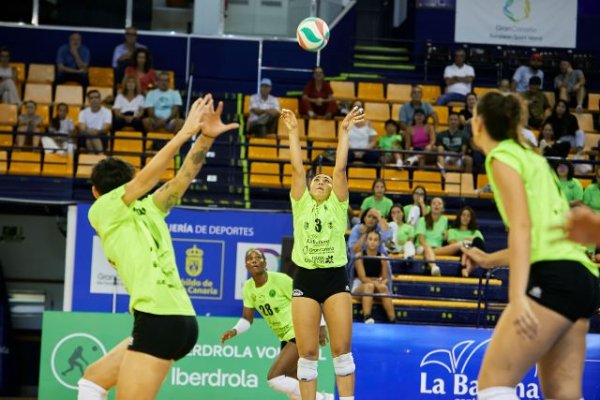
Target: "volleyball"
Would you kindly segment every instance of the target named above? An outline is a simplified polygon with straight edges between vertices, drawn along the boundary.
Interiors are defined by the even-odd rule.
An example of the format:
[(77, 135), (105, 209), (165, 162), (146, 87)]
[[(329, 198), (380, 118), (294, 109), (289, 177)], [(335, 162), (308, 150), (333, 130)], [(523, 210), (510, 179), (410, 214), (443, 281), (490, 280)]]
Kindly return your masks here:
[(319, 18), (313, 17), (309, 17), (300, 22), (297, 28), (297, 40), (299, 45), (306, 50), (315, 52), (321, 50), (327, 45), (330, 35), (329, 28), (325, 21)]

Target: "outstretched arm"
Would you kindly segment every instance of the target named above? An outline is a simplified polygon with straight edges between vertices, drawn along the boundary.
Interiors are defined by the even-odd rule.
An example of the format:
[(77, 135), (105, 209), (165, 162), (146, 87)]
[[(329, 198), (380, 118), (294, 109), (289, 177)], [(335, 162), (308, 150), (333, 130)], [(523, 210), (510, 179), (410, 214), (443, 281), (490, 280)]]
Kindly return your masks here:
[(289, 136), (290, 161), (292, 168), (291, 195), (293, 199), (300, 200), (306, 189), (306, 172), (303, 163), (301, 147), (298, 134), (297, 121), (295, 114), (291, 111), (287, 109), (281, 109), (281, 117)]
[[(224, 332), (221, 338), (221, 344), (228, 340), (235, 336), (244, 332), (248, 329), (253, 322), (254, 313), (254, 309), (245, 307), (243, 309), (243, 313), (242, 317), (238, 322), (235, 327)], [(240, 330), (238, 333), (238, 329)]]
[(223, 105), (220, 101), (216, 111), (213, 107), (212, 99), (207, 106), (202, 119), (201, 125), (203, 133), (197, 139), (185, 158), (181, 168), (173, 179), (172, 179), (159, 188), (153, 195), (153, 199), (156, 205), (162, 210), (167, 212), (173, 207), (178, 204), (181, 198), (197, 175), (205, 163), (206, 155), (216, 138), (223, 133), (238, 127), (238, 123), (232, 123), (225, 125), (221, 120)]
[(349, 198), (348, 189), (348, 185), (346, 173), (349, 145), (348, 131), (353, 124), (364, 121), (365, 116), (363, 108), (354, 107), (342, 121), (338, 134), (338, 143), (336, 155), (336, 159), (333, 176), (333, 192), (339, 201), (345, 201)]

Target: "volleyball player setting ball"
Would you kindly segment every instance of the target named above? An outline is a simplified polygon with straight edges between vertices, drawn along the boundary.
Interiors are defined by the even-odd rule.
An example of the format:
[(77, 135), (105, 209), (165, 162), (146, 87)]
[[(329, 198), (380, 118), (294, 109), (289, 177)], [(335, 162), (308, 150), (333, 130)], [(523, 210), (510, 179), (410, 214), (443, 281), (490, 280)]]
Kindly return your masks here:
[(589, 319), (598, 307), (600, 300), (597, 266), (587, 257), (584, 247), (567, 239), (563, 231), (555, 228), (564, 224), (569, 212), (569, 204), (561, 190), (556, 176), (545, 159), (522, 142), (519, 132), (527, 114), (517, 96), (493, 92), (487, 94), (478, 102), (472, 121), (473, 140), (487, 154), (486, 169), (498, 209), (505, 224), (509, 228), (508, 249), (489, 254), (475, 248), (463, 249), (468, 268), (479, 265), (485, 268), (500, 265), (509, 265), (509, 302), (498, 322), (483, 361), (478, 380), (479, 400), (517, 400), (515, 387), (536, 362), (544, 399), (582, 399), (582, 379)]
[(344, 235), (345, 231), (349, 196), (346, 169), (349, 144), (348, 131), (352, 124), (364, 121), (363, 110), (355, 107), (340, 124), (336, 157), (333, 176), (318, 174), (310, 182), (308, 188), (298, 133), (298, 123), (293, 111), (282, 109), (281, 117), (289, 136), (289, 144), (292, 169), (292, 178), (290, 194), (293, 218), (294, 244), (292, 251), (292, 261), (297, 267), (293, 285), (292, 314), (299, 356), (297, 372), (303, 400), (315, 400), (317, 386), (317, 361), (319, 354), (319, 321), (323, 310), (329, 332), (334, 367), (340, 400), (354, 400), (354, 376), (355, 366), (351, 350), (352, 318), (352, 301), (346, 269), (347, 259)]

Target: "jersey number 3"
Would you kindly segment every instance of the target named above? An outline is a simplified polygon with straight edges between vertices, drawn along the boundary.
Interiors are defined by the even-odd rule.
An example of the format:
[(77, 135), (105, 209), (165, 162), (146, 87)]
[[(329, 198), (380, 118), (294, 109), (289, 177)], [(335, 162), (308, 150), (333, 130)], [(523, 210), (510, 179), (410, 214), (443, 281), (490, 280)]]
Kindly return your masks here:
[(321, 232), (322, 228), (322, 224), (321, 220), (317, 218), (316, 220), (315, 218), (315, 228), (316, 232)]

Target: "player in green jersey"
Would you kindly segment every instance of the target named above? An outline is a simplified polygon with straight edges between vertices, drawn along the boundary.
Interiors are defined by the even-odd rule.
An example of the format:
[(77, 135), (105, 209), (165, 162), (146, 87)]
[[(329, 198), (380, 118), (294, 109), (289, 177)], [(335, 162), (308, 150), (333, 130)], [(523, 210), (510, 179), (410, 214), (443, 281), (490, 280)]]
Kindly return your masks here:
[[(196, 345), (198, 330), (194, 309), (179, 277), (171, 237), (164, 219), (172, 207), (176, 205), (204, 164), (207, 153), (217, 136), (238, 126), (234, 124), (224, 125), (221, 120), (222, 102), (215, 111), (211, 94), (193, 103), (183, 127), (152, 159), (136, 176), (132, 166), (117, 158), (108, 158), (99, 162), (92, 170), (92, 191), (96, 200), (89, 210), (89, 220), (99, 236), (106, 256), (117, 271), (130, 296), (130, 311), (134, 317), (134, 325), (131, 338), (126, 339), (103, 357), (88, 367), (79, 383), (78, 400), (106, 400), (108, 390), (116, 385), (118, 400), (154, 400), (173, 362), (185, 356)], [(197, 138), (176, 176), (143, 200), (137, 201), (157, 185), (162, 174), (172, 163), (181, 146), (201, 131), (202, 135)]]
[(314, 400), (317, 386), (317, 362), (319, 351), (318, 330), (322, 307), (330, 334), (331, 348), (340, 400), (354, 400), (354, 376), (355, 366), (351, 351), (352, 317), (352, 301), (346, 268), (347, 261), (345, 233), (349, 194), (346, 173), (349, 144), (348, 131), (352, 124), (364, 121), (363, 110), (355, 107), (340, 124), (333, 177), (322, 174), (315, 175), (307, 188), (306, 172), (303, 164), (296, 117), (292, 111), (282, 110), (281, 118), (288, 133), (292, 171), (292, 179), (290, 195), (292, 207), (294, 238), (292, 261), (297, 265), (293, 286), (292, 312), (299, 355), (297, 376), (299, 380), (303, 400)]
[[(254, 318), (254, 311), (257, 310), (281, 342), (281, 351), (273, 363), (267, 375), (268, 384), (273, 389), (285, 394), (292, 400), (301, 400), (299, 383), (296, 377), (297, 373), (298, 351), (296, 345), (291, 309), (292, 297), (292, 280), (288, 275), (277, 272), (267, 271), (266, 259), (264, 253), (258, 249), (249, 249), (245, 255), (246, 268), (251, 276), (249, 280), (245, 282), (243, 289), (243, 312), (242, 317), (234, 327), (223, 334), (221, 340), (223, 342), (247, 331), (250, 327)], [(319, 335), (319, 341), (322, 346), (326, 345), (328, 340), (326, 327), (322, 319)], [(333, 395), (328, 393), (317, 393), (316, 400), (333, 400)]]
[(487, 155), (486, 169), (499, 211), (505, 224), (509, 228), (508, 249), (489, 254), (477, 249), (465, 250), (465, 260), (471, 268), (475, 263), (485, 267), (500, 265), (509, 265), (509, 302), (498, 322), (483, 361), (478, 380), (479, 400), (517, 400), (515, 386), (536, 362), (544, 398), (561, 399), (582, 399), (582, 379), (589, 319), (598, 307), (600, 298), (597, 266), (589, 260), (583, 246), (570, 242), (556, 226), (563, 224), (569, 211), (569, 204), (561, 190), (557, 177), (545, 159), (521, 142), (521, 126), (526, 117), (526, 111), (517, 96), (492, 92), (485, 95), (478, 103), (472, 122), (473, 140)]

